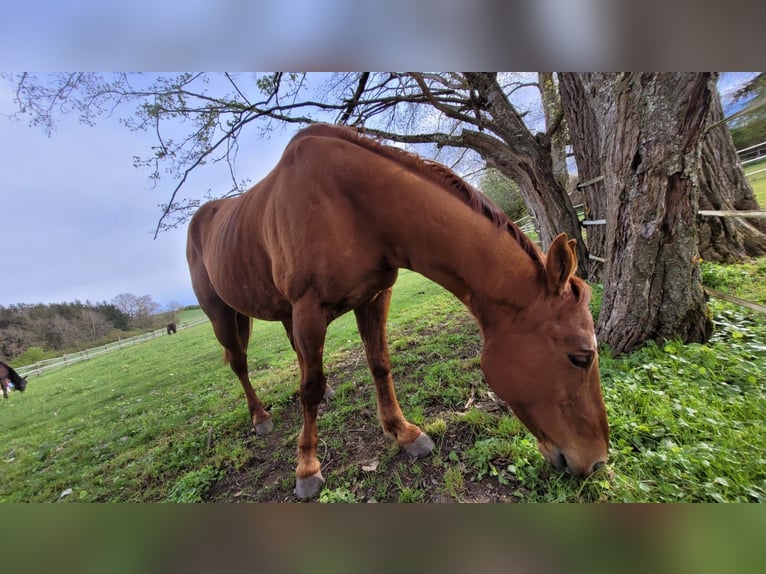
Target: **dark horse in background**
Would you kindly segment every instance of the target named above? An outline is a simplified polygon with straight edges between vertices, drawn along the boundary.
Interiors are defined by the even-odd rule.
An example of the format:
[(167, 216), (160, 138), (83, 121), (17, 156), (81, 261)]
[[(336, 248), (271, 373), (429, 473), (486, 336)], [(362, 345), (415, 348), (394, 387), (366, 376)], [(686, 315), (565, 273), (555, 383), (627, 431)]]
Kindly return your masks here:
[(176, 323), (168, 323), (167, 326), (167, 333), (168, 335), (177, 333), (177, 328)]
[(27, 383), (26, 379), (21, 377), (16, 371), (4, 362), (0, 361), (0, 384), (2, 387), (3, 396), (6, 400), (8, 397), (9, 383), (13, 383), (13, 389), (24, 393)]
[(403, 416), (393, 386), (385, 329), (392, 289), (399, 268), (410, 268), (448, 289), (467, 306), (477, 321), (483, 338), (481, 367), (490, 386), (537, 438), (540, 451), (553, 466), (583, 477), (606, 464), (609, 430), (601, 390), (596, 339), (588, 304), (590, 288), (574, 274), (577, 264), (573, 241), (561, 234), (544, 254), (493, 204), (445, 166), (377, 142), (349, 128), (316, 124), (300, 131), (289, 143), (274, 170), (247, 192), (237, 197), (208, 202), (199, 209), (189, 224), (187, 254), (193, 288), (230, 365), (242, 384), (255, 430), (260, 434), (271, 431), (274, 423), (250, 384), (246, 355), (253, 318), (281, 322), (296, 353), (301, 371), (300, 394), (304, 422), (298, 440), (296, 495), (305, 499), (317, 493), (324, 482), (317, 453), (317, 417), (319, 402), (329, 393), (322, 364), (327, 324), (353, 309), (375, 384), (380, 421), (384, 429), (413, 457), (426, 456), (435, 447), (431, 439)]

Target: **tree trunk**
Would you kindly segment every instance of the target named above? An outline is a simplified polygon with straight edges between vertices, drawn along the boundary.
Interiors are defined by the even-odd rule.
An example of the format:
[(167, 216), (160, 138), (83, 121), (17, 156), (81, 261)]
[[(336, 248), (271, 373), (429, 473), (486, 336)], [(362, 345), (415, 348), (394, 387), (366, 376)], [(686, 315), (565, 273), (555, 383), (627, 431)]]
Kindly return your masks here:
[(553, 72), (541, 72), (537, 75), (547, 130), (551, 132), (550, 141), (553, 170), (554, 176), (560, 185), (567, 189), (569, 177), (566, 161), (567, 127), (561, 100)]
[[(602, 123), (592, 106), (595, 95), (587, 95), (580, 75), (572, 73), (558, 73), (562, 107), (566, 113), (569, 136), (578, 170), (578, 187), (582, 193), (584, 208), (584, 220), (589, 221), (605, 220), (606, 216), (607, 193), (603, 178), (601, 142), (604, 136)], [(598, 259), (590, 259), (588, 267), (588, 278), (592, 281), (601, 281), (604, 264), (600, 260), (606, 258), (606, 225), (587, 225), (585, 231), (589, 255)], [(590, 85), (590, 89), (597, 90), (599, 86)]]
[[(724, 122), (707, 131), (703, 139), (702, 152), (700, 208), (708, 210), (758, 210), (759, 206), (742, 167), (729, 129)], [(699, 251), (703, 259), (722, 262), (742, 261), (749, 256), (760, 256), (766, 254), (766, 220), (706, 216), (700, 218)], [(706, 125), (712, 125), (721, 121), (724, 117), (719, 96), (715, 87), (716, 74), (711, 79), (712, 99)]]
[(499, 86), (493, 73), (465, 73), (465, 78), (477, 94), (477, 102), (493, 116), (492, 129), (496, 138), (481, 131), (463, 130), (462, 137), (466, 145), (480, 154), (490, 166), (496, 169), (517, 183), (521, 194), (529, 210), (536, 216), (539, 227), (541, 243), (545, 251), (557, 235), (564, 232), (570, 237), (578, 239), (577, 250), (579, 263), (578, 274), (587, 277), (588, 252), (582, 237), (578, 218), (564, 186), (556, 179), (551, 154), (550, 133), (536, 137), (531, 134)]
[(585, 99), (571, 111), (576, 115), (593, 113), (602, 127), (598, 131), (606, 196), (606, 257), (603, 301), (596, 330), (599, 338), (617, 354), (633, 350), (649, 339), (679, 338), (686, 342), (707, 340), (712, 330), (701, 282), (697, 244), (698, 179), (702, 130), (711, 100), (710, 73), (661, 74), (645, 73), (577, 73)]

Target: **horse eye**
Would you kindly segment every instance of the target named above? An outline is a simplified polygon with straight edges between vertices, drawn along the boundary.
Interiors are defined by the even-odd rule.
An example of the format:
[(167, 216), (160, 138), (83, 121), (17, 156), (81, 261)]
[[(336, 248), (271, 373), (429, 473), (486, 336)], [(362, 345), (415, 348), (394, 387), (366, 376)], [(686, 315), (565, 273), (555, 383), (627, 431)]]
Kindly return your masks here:
[(568, 358), (571, 364), (578, 368), (583, 369), (587, 369), (591, 364), (595, 355), (588, 353), (590, 354), (567, 354)]

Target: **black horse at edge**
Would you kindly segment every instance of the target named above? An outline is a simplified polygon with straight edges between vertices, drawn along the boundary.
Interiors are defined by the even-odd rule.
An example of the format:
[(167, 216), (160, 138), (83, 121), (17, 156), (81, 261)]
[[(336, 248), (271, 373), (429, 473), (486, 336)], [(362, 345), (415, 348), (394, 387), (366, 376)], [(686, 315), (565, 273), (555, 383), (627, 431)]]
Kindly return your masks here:
[(22, 378), (15, 370), (4, 362), (0, 361), (0, 386), (2, 386), (3, 398), (8, 399), (9, 382), (13, 384), (13, 389), (21, 392), (25, 391), (27, 383), (26, 378)]

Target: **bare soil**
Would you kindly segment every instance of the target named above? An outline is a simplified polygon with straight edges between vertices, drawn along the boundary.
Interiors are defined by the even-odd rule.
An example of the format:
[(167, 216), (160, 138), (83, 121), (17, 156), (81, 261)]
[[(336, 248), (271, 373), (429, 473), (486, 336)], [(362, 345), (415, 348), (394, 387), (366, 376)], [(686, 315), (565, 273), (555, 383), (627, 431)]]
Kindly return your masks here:
[[(445, 473), (448, 466), (456, 464), (448, 461), (450, 452), (461, 453), (475, 445), (475, 437), (468, 426), (453, 423), (461, 416), (460, 412), (446, 412), (439, 406), (424, 409), (426, 421), (439, 417), (451, 422), (442, 436), (434, 437), (436, 446), (429, 458), (415, 461), (389, 437), (383, 432), (374, 409), (364, 409), (351, 415), (342, 431), (342, 437), (323, 436), (321, 416), (334, 407), (332, 401), (320, 406), (320, 444), (318, 453), (326, 482), (323, 490), (333, 490), (343, 485), (345, 492), (351, 491), (356, 502), (399, 502), (403, 489), (415, 493), (416, 502), (430, 503), (473, 502), (477, 503), (514, 502), (519, 498), (513, 494), (524, 491), (521, 484), (502, 485), (494, 478), (486, 477), (478, 481), (463, 469), (463, 483), (458, 490), (445, 487)], [(231, 469), (211, 488), (206, 497), (208, 502), (301, 502), (293, 493), (297, 435), (301, 427), (300, 404), (296, 393), (288, 405), (275, 416), (275, 429), (266, 436), (257, 436), (246, 428), (241, 436), (252, 452), (252, 458), (245, 468)], [(490, 412), (509, 411), (507, 406), (484, 387), (472, 394), (464, 410), (479, 408)], [(333, 373), (339, 380), (359, 366), (359, 358), (350, 357), (344, 364), (333, 364)], [(337, 448), (328, 447), (329, 440), (343, 447)], [(372, 392), (372, 381), (369, 387), (358, 392)]]

